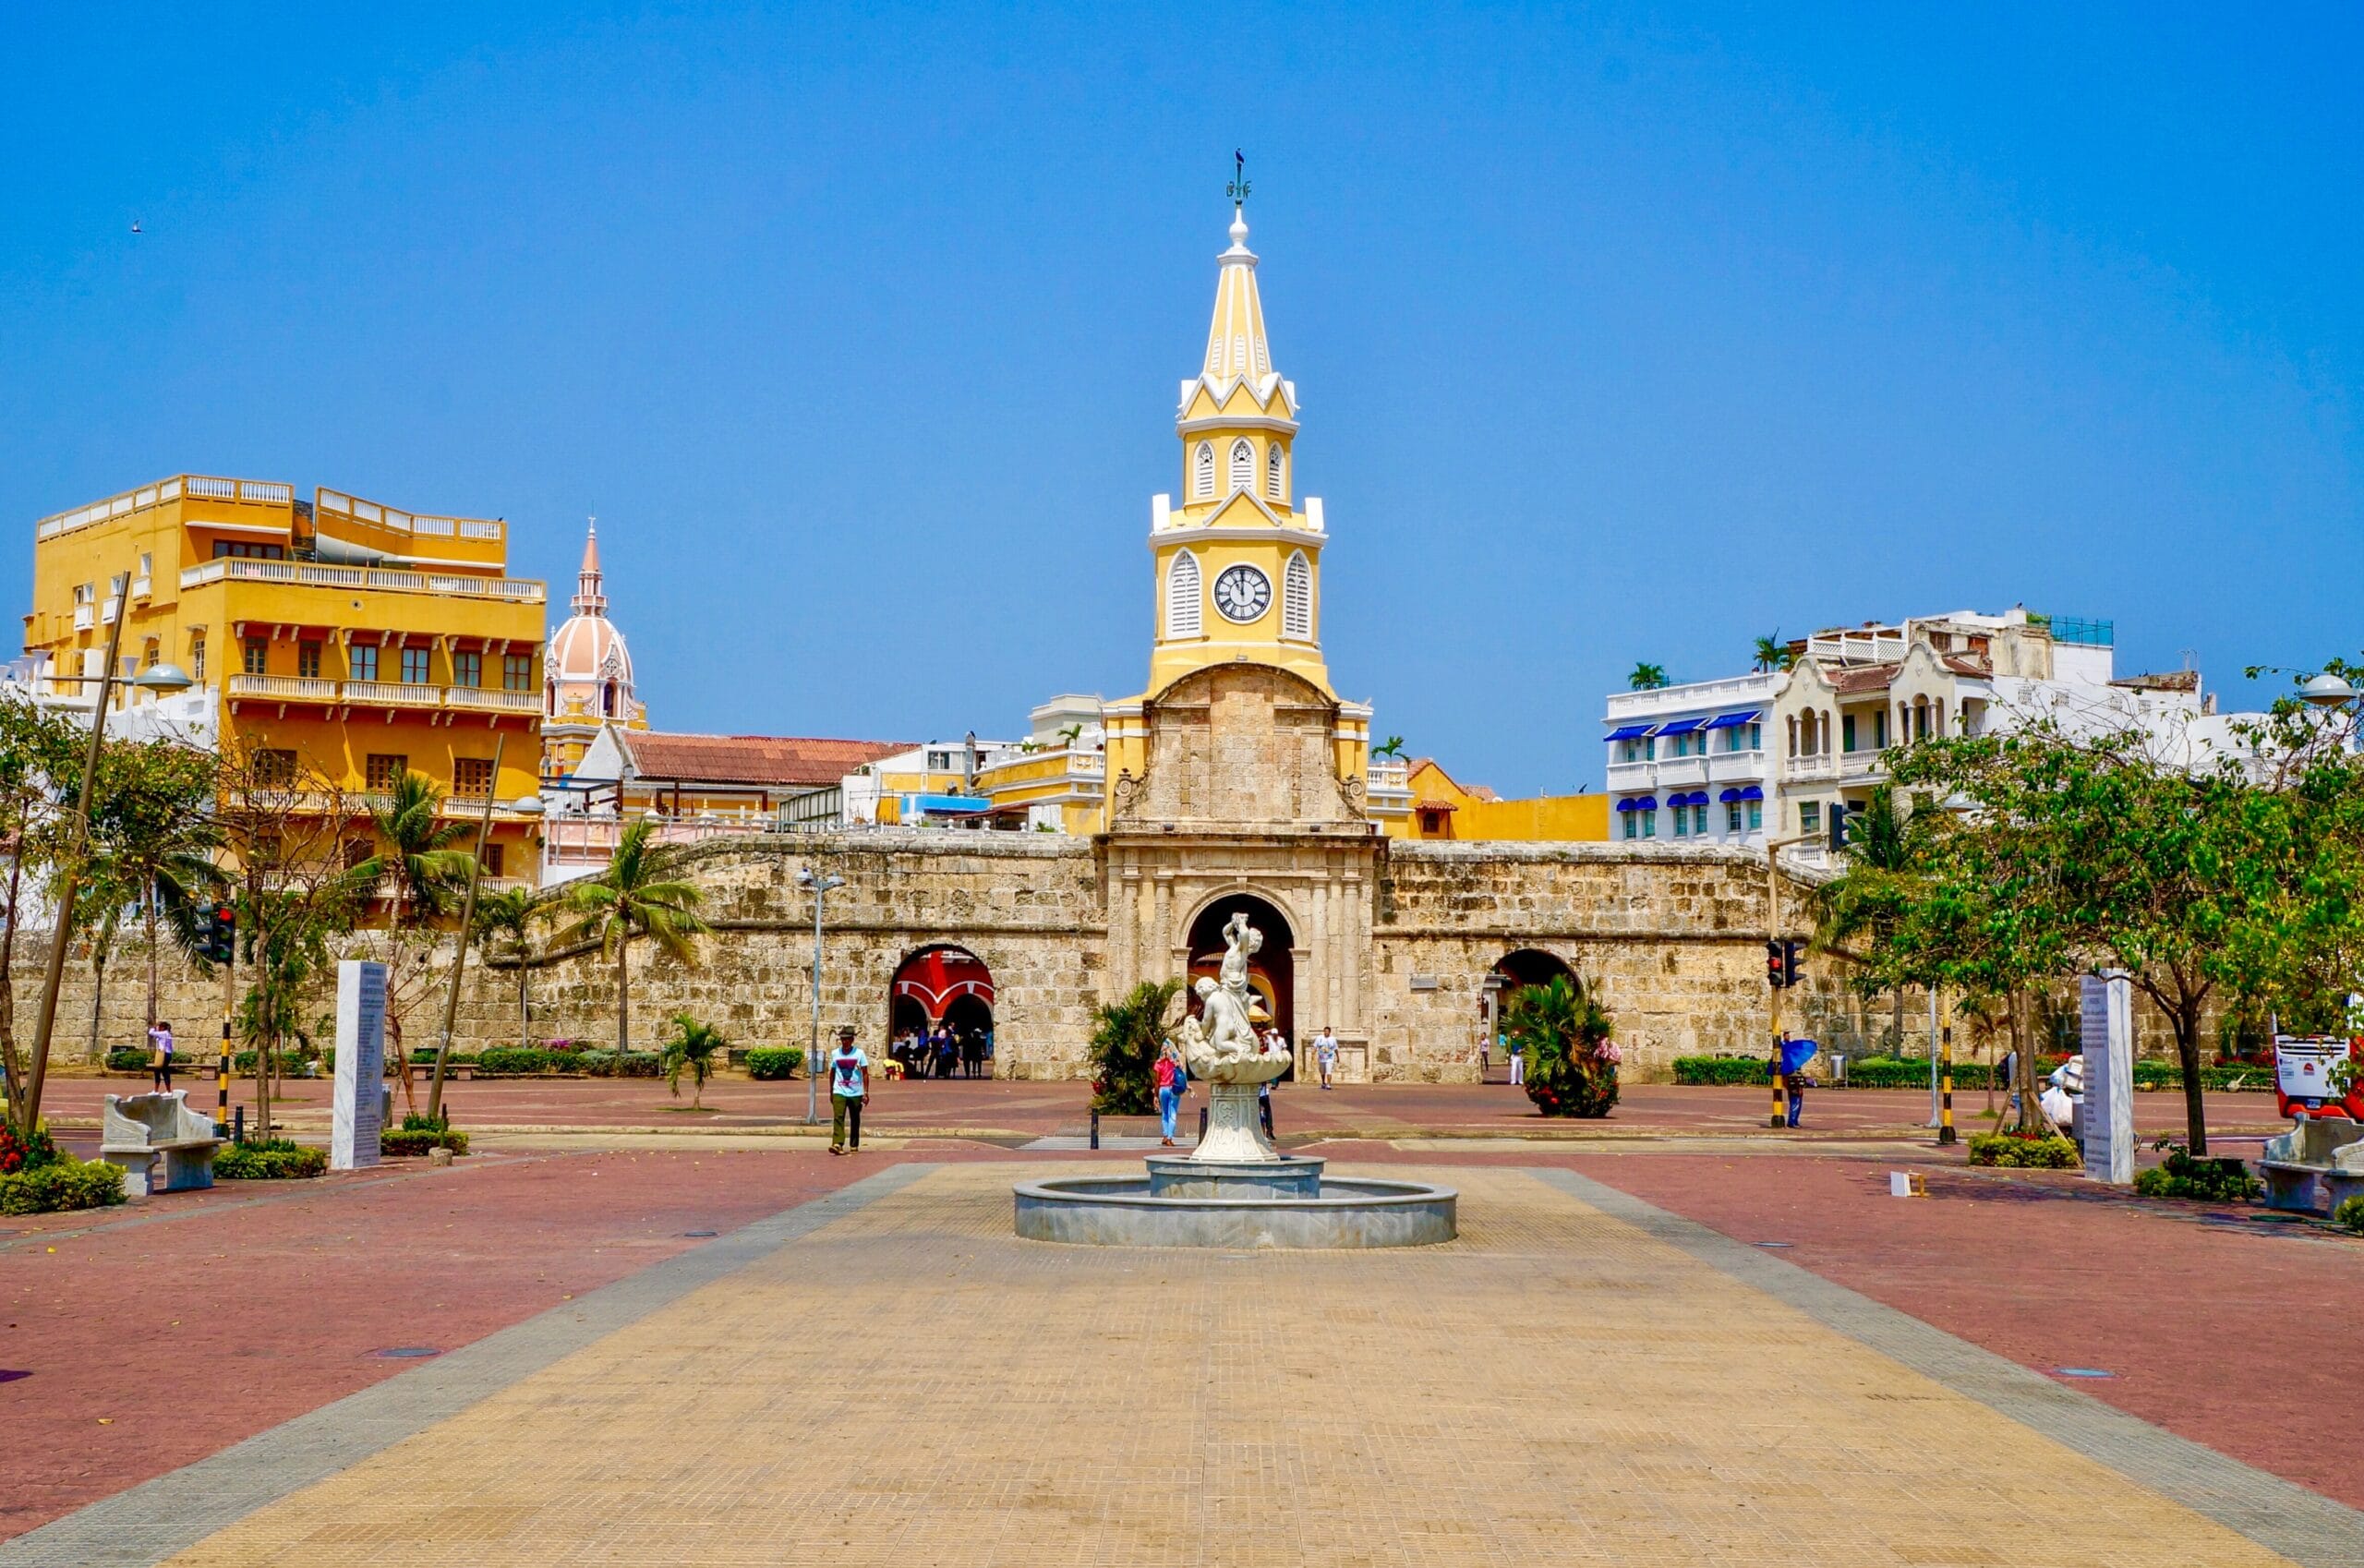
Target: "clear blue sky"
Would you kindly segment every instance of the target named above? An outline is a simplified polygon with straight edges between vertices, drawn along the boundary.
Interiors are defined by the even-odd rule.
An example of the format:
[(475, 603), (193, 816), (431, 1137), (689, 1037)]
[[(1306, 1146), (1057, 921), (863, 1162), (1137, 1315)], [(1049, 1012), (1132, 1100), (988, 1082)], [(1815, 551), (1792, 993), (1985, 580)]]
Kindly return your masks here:
[(1611, 7), (1551, 11), (1243, 6), (1131, 11), (549, 6), (17, 6), (0, 15), (0, 513), (17, 532), (0, 587), (24, 604), (35, 516), (181, 469), (280, 478), (515, 524), (515, 569), (569, 588), (585, 512), (600, 513), (612, 599), (660, 728), (896, 737), (1020, 731), (1027, 707), (1058, 691), (1134, 692), (1147, 673), (1149, 495), (1179, 488), (1172, 397), (1201, 353), (1233, 146), (1249, 151), (1254, 234), (1277, 361), (1302, 396), (1301, 486), (1328, 499), (1325, 644), (1341, 691), (1377, 702), (1378, 730), (1505, 791), (1599, 786), (1601, 696), (1641, 657), (1693, 679), (1740, 669), (1757, 633), (2011, 603), (2117, 621), (2122, 669), (2177, 666), (2186, 649), (2237, 699), (2239, 667), (2358, 651), (2359, 384), (2364, 384), (2364, 23), (2351, 7)]

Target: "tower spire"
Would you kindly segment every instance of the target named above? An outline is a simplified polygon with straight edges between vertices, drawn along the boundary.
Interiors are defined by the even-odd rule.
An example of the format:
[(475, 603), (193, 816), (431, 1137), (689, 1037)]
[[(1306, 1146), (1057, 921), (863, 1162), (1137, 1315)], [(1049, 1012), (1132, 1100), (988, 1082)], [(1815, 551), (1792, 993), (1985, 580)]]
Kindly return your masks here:
[(602, 574), (597, 548), (596, 513), (589, 517), (585, 546), (578, 576), (578, 588), (572, 600), (572, 609), (578, 614), (604, 618), (607, 601), (602, 591)]
[(1243, 206), (1251, 187), (1244, 173), (1244, 152), (1235, 150), (1235, 176), (1225, 189), (1235, 205), (1235, 215), (1228, 232), (1231, 244), (1218, 258), (1221, 269), (1203, 373), (1212, 383), (1245, 377), (1261, 389), (1264, 379), (1272, 375), (1272, 359), (1255, 274), (1258, 257), (1246, 247), (1248, 231)]

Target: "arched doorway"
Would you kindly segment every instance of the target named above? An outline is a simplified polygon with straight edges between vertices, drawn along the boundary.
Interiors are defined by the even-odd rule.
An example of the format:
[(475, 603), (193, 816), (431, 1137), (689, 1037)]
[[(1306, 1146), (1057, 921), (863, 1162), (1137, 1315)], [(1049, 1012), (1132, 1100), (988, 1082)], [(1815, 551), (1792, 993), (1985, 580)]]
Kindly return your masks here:
[[(1250, 894), (1232, 894), (1212, 902), (1193, 920), (1188, 935), (1188, 972), (1193, 988), (1200, 976), (1216, 977), (1225, 950), (1223, 929), (1235, 913), (1246, 913), (1249, 925), (1262, 935), (1261, 947), (1250, 958), (1248, 982), (1252, 995), (1250, 1016), (1258, 1029), (1277, 1028), (1294, 1050), (1299, 1040), (1294, 1014), (1293, 931), (1285, 918), (1271, 902)], [(1200, 1009), (1194, 989), (1187, 1003), (1193, 1015)]]
[(1527, 986), (1545, 984), (1558, 975), (1574, 979), (1573, 968), (1559, 957), (1538, 949), (1517, 949), (1501, 957), (1481, 982), (1478, 1027), (1481, 1081), (1489, 1080), (1495, 1070), (1507, 1071), (1507, 1052), (1502, 1040), (1502, 1015), (1509, 995)]
[[(956, 946), (941, 944), (920, 948), (902, 959), (889, 987), (890, 1053), (903, 1067), (907, 1077), (990, 1076), (995, 1068), (994, 1008), (995, 991), (990, 970), (976, 955)], [(948, 1058), (938, 1050), (912, 1049), (911, 1040), (940, 1040), (948, 1034), (954, 1046)]]

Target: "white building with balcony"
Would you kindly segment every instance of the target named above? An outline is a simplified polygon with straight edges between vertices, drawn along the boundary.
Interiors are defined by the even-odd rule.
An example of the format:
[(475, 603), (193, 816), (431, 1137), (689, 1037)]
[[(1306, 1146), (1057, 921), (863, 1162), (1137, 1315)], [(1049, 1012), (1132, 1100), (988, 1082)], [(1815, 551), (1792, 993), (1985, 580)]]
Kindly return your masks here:
[(1768, 672), (1613, 694), (1607, 699), (1607, 786), (1610, 808), (1610, 833), (1612, 842), (1761, 846), (1765, 838), (1773, 775), (1767, 748), (1769, 718), (1786, 673)]

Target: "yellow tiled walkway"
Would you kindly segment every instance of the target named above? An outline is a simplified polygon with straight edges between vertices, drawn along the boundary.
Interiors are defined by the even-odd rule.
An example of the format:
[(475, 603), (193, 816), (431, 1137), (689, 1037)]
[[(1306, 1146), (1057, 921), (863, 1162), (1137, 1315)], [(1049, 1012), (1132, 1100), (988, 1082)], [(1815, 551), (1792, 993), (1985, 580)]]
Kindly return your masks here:
[(1236, 1254), (1064, 1248), (1013, 1239), (1007, 1164), (949, 1167), (793, 1243), (370, 1459), (263, 1509), (172, 1561), (225, 1568), (355, 1562), (466, 1564), (2029, 1564), (2241, 1568), (2285, 1560), (1546, 1185), (1514, 1171), (1460, 1171), (1464, 1239), (1444, 1248), (1382, 1253)]

